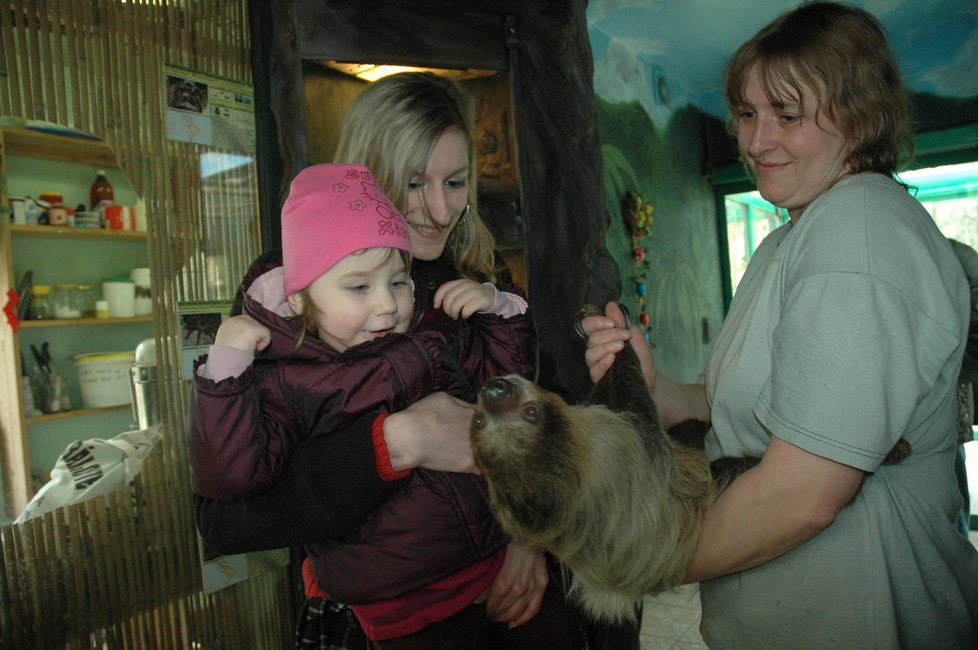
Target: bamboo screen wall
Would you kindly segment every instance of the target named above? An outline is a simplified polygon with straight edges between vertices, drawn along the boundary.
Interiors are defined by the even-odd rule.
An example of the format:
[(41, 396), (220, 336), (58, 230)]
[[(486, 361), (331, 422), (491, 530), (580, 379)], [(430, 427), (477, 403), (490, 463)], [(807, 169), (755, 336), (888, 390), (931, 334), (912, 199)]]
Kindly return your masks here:
[(282, 567), (210, 594), (203, 591), (182, 431), (187, 391), (180, 374), (181, 362), (177, 318), (178, 303), (230, 299), (236, 282), (209, 283), (201, 250), (220, 228), (214, 219), (236, 217), (252, 224), (225, 243), (225, 280), (239, 277), (258, 251), (257, 214), (216, 214), (208, 204), (258, 206), (254, 165), (246, 166), (226, 188), (211, 179), (203, 193), (200, 162), (208, 147), (166, 140), (162, 68), (170, 65), (250, 85), (251, 73), (246, 0), (0, 0), (0, 115), (52, 122), (105, 138), (147, 208), (149, 252), (153, 278), (164, 438), (161, 452), (148, 459), (133, 487), (0, 530), (0, 646), (7, 648), (276, 648), (290, 646), (293, 624), (290, 580)]

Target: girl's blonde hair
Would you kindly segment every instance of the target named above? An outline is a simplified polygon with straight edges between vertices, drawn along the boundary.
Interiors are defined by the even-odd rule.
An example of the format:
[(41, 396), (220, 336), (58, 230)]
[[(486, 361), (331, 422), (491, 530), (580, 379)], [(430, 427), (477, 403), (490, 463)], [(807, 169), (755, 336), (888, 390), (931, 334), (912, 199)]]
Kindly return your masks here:
[[(318, 321), (321, 314), (321, 307), (312, 299), (309, 288), (311, 284), (298, 292), (302, 305), (302, 311), (289, 319), (298, 326), (298, 334), (292, 351), (293, 355), (300, 349), (307, 333), (319, 338)], [(396, 248), (388, 248), (387, 253), (379, 264), (386, 264), (394, 254), (397, 254), (403, 263), (406, 271), (410, 274), (411, 258), (406, 251)], [(359, 255), (370, 249), (362, 249), (349, 254), (352, 255)], [(412, 320), (412, 328), (414, 324)]]
[(745, 102), (743, 94), (748, 76), (755, 65), (769, 100), (775, 105), (786, 98), (804, 103), (802, 84), (815, 91), (816, 113), (824, 112), (850, 141), (852, 148), (846, 161), (851, 173), (870, 171), (892, 176), (914, 154), (909, 98), (883, 28), (875, 17), (861, 9), (832, 2), (810, 2), (781, 15), (737, 50), (726, 67), (723, 84), (725, 97), (735, 116)]
[(468, 202), (470, 207), (467, 219), (456, 224), (448, 240), (446, 248), (458, 272), (468, 279), (496, 281), (494, 245), (493, 236), (478, 215), (476, 195), (477, 190), (472, 103), (467, 93), (454, 81), (428, 73), (404, 73), (384, 78), (366, 86), (351, 105), (344, 120), (334, 161), (365, 164), (372, 171), (381, 189), (404, 214), (407, 209), (409, 184), (416, 175), (425, 169), (438, 138), (448, 129), (456, 128), (465, 136), (469, 151)]

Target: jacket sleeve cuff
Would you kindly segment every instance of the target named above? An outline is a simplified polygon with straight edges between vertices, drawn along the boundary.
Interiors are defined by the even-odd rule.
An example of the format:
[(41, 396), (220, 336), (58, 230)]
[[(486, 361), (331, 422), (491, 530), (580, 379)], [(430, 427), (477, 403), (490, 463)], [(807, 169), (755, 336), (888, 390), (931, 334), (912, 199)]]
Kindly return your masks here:
[(525, 299), (518, 295), (513, 293), (501, 291), (491, 283), (486, 282), (484, 286), (491, 287), (494, 291), (495, 298), (493, 303), (486, 312), (506, 318), (524, 314), (527, 310), (528, 304)]
[(197, 370), (198, 375), (217, 382), (230, 377), (239, 377), (254, 361), (254, 355), (239, 349), (226, 346), (212, 345), (205, 363), (200, 365)]
[(376, 466), (378, 475), (385, 481), (391, 482), (399, 480), (408, 476), (411, 472), (410, 468), (400, 471), (393, 469), (390, 458), (384, 434), (384, 423), (388, 414), (382, 412), (374, 421), (372, 427), (372, 437), (374, 446)]

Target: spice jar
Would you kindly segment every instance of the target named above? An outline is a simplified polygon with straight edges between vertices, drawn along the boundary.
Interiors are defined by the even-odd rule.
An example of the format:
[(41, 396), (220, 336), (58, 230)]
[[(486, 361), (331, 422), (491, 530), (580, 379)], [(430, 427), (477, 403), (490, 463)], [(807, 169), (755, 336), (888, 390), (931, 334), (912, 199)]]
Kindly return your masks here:
[(89, 284), (81, 284), (77, 286), (78, 307), (82, 318), (87, 318), (95, 317), (96, 307), (96, 295), (94, 287)]
[(54, 286), (51, 296), (51, 307), (55, 318), (62, 319), (73, 319), (81, 317), (81, 311), (78, 300), (78, 285), (74, 284), (60, 284)]
[(50, 286), (46, 285), (33, 285), (32, 290), (30, 309), (31, 314), (29, 318), (37, 320), (48, 319), (53, 317), (50, 301)]

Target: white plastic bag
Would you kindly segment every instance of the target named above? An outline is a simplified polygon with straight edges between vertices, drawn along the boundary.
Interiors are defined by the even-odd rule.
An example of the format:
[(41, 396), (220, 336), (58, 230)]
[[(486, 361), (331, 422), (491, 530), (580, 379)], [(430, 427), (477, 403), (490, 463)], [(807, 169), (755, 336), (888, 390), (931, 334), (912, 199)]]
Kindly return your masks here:
[(96, 496), (103, 495), (129, 484), (139, 472), (143, 461), (162, 437), (158, 425), (146, 429), (125, 432), (107, 440), (96, 438), (76, 441), (69, 445), (58, 458), (49, 480), (31, 500), (14, 523), (19, 523), (66, 505), (79, 502)]

